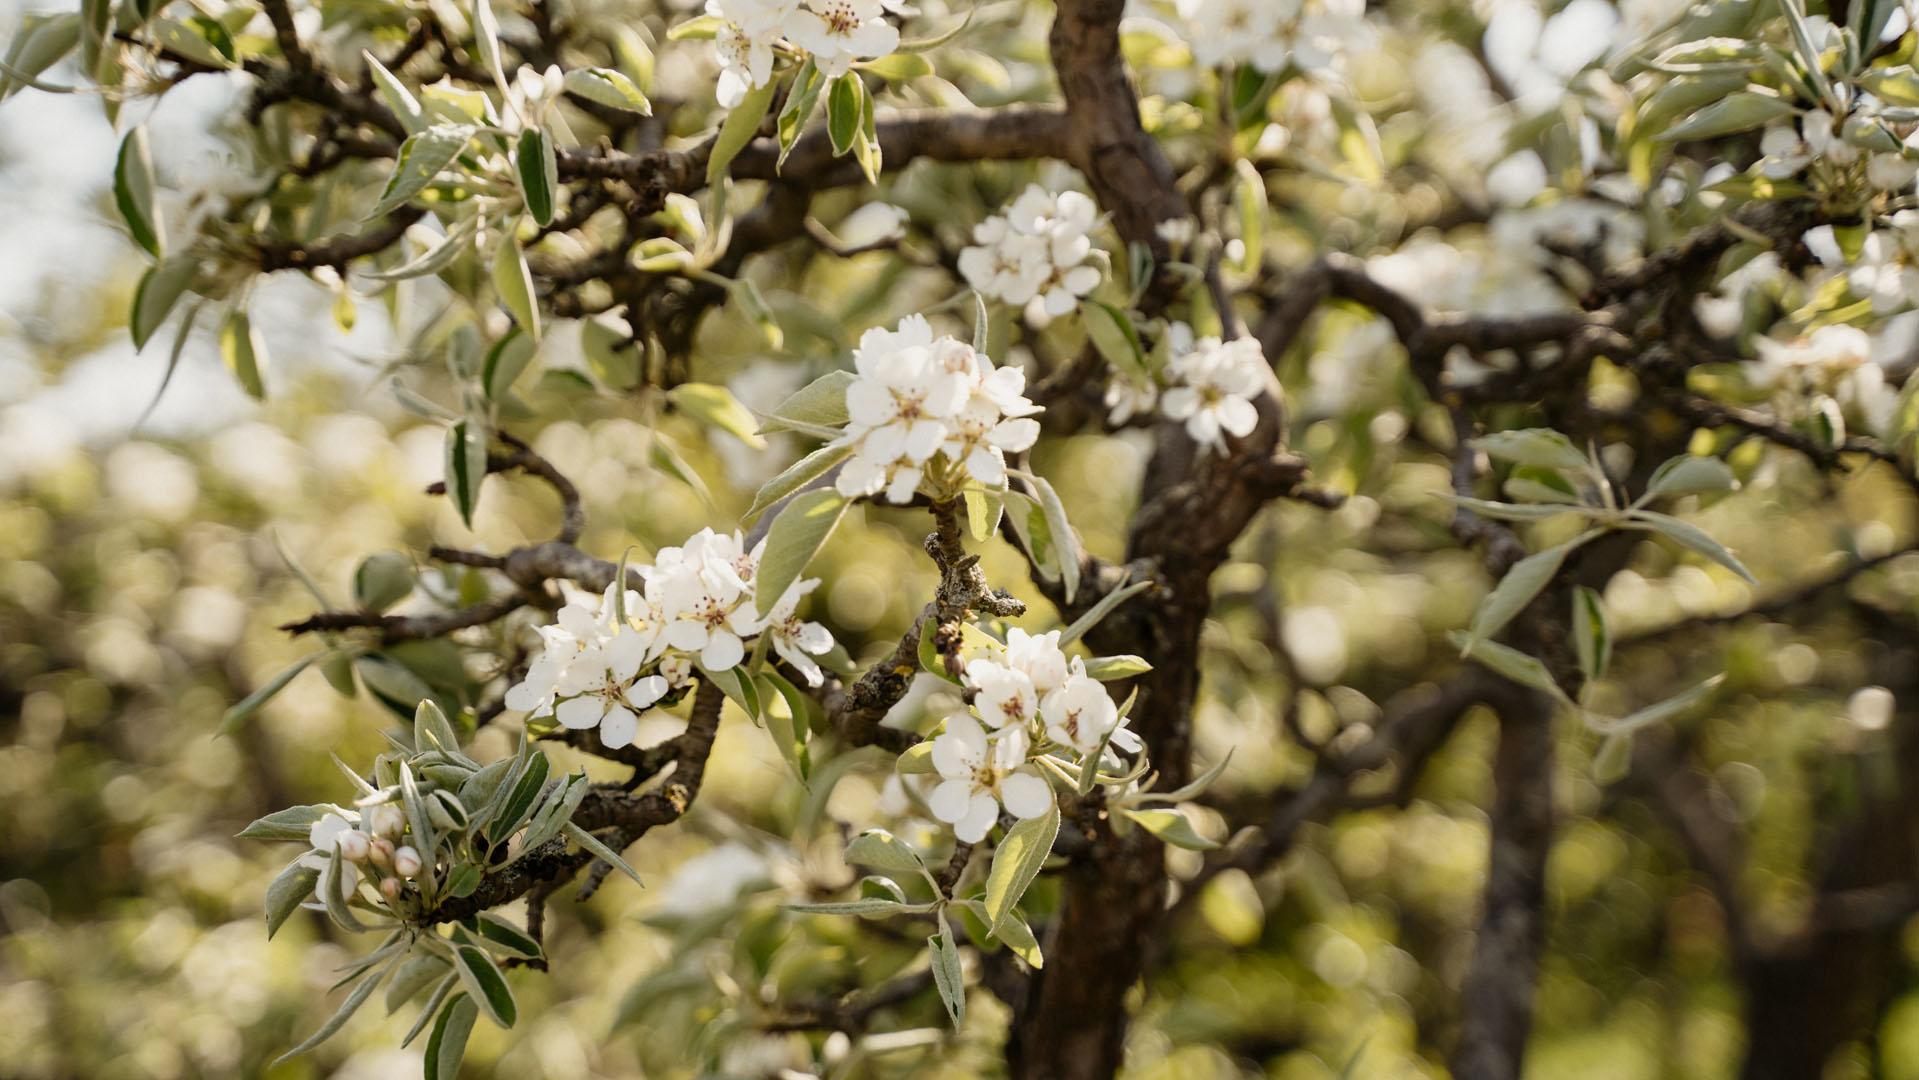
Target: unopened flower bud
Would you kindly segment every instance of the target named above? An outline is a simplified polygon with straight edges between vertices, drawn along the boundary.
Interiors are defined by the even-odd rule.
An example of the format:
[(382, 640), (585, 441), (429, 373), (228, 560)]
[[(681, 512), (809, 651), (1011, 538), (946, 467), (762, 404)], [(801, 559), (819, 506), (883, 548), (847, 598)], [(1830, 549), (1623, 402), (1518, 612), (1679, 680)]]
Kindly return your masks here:
[(938, 340), (934, 345), (936, 361), (948, 371), (966, 374), (971, 374), (975, 367), (975, 353), (970, 345), (949, 337)]
[(393, 870), (401, 877), (411, 879), (417, 876), (423, 866), (419, 854), (412, 846), (401, 846), (395, 852), (393, 858)]
[(370, 850), (369, 839), (366, 834), (357, 830), (348, 830), (341, 833), (336, 842), (342, 858), (348, 862), (357, 863), (367, 858)]
[(394, 845), (384, 837), (376, 837), (371, 843), (369, 857), (376, 866), (383, 869), (391, 868), (395, 852)]
[(402, 893), (403, 885), (399, 878), (388, 876), (381, 880), (379, 888), (382, 895), (389, 904), (397, 903)]
[(399, 837), (405, 828), (405, 815), (399, 807), (389, 802), (366, 808), (365, 817), (369, 831), (378, 836), (391, 840)]

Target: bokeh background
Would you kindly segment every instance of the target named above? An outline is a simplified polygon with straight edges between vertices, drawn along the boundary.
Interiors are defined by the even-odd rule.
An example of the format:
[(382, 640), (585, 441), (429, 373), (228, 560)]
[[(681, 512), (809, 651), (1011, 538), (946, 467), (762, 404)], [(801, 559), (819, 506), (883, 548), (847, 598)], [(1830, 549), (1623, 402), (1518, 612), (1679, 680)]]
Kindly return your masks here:
[[(418, 317), (285, 273), (267, 283), (253, 309), (273, 360), (265, 406), (244, 397), (204, 337), (192, 337), (158, 405), (170, 334), (136, 356), (123, 323), (141, 262), (116, 226), (107, 186), (116, 139), (94, 99), (29, 92), (0, 105), (0, 710), (0, 1076), (250, 1077), (332, 1011), (325, 989), (358, 944), (303, 916), (269, 943), (260, 912), (264, 886), (291, 852), (232, 838), (270, 808), (343, 797), (328, 755), (369, 758), (391, 713), (308, 672), (232, 738), (213, 737), (222, 711), (314, 647), (275, 631), (316, 605), (288, 559), (337, 600), (363, 556), (442, 543), (498, 549), (551, 531), (553, 500), (526, 480), (491, 481), (472, 531), (424, 488), (441, 474), (441, 425), (401, 409), (385, 386)], [(852, 1049), (755, 1030), (768, 997), (831, 993), (911, 960), (918, 943), (877, 939), (844, 920), (793, 918), (779, 902), (845, 881), (839, 837), (893, 812), (884, 763), (858, 756), (802, 789), (757, 730), (730, 715), (698, 809), (630, 854), (649, 888), (616, 879), (583, 907), (559, 901), (548, 924), (553, 972), (514, 976), (525, 1018), (515, 1031), (476, 1030), (467, 1071), (502, 1076), (764, 1076), (837, 1053), (847, 1075), (990, 1075), (1005, 1015), (980, 991), (964, 1034), (946, 1036), (936, 1002), (903, 1014), (884, 1040)], [(1486, 857), (1492, 718), (1472, 715), (1433, 759), (1407, 803), (1314, 825), (1272, 873), (1221, 876), (1175, 928), (1132, 1035), (1131, 1076), (1219, 1077), (1440, 1076)], [(1284, 369), (1300, 446), (1325, 482), (1356, 494), (1340, 511), (1280, 506), (1219, 575), (1199, 736), (1203, 760), (1236, 754), (1210, 801), (1224, 810), (1256, 809), (1312, 767), (1279, 720), (1294, 695), (1309, 732), (1363, 731), (1389, 696), (1452, 668), (1444, 633), (1465, 623), (1487, 584), (1476, 557), (1451, 543), (1431, 416), (1378, 324), (1336, 310)], [(1750, 838), (1738, 880), (1756, 927), (1785, 939), (1804, 925), (1814, 892), (1912, 848), (1919, 558), (1890, 561), (1829, 602), (1620, 648), (1621, 699), (1647, 702), (1723, 669), (1728, 685), (1680, 734), (1713, 819)], [(1530, 1071), (1551, 1078), (1733, 1077), (1745, 1059), (1751, 981), (1665, 803), (1636, 776), (1607, 787), (1593, 780), (1590, 736), (1566, 729), (1555, 783), (1565, 823), (1550, 866), (1551, 936)], [(1425, 95), (1445, 131), (1382, 131), (1500, 207), (1486, 222), (1424, 231), (1374, 267), (1441, 306), (1520, 310), (1552, 294), (1521, 249), (1549, 225), (1608, 213), (1584, 202), (1532, 207), (1534, 165), (1501, 142), (1484, 80), (1434, 6), (1434, 27), (1362, 70), (1370, 96)], [(777, 437), (763, 453), (674, 417), (664, 424), (707, 492), (659, 471), (636, 401), (587, 365), (565, 327), (542, 360), (524, 433), (585, 492), (588, 549), (610, 558), (736, 520), (757, 486), (800, 449)], [(945, 298), (950, 284), (881, 255), (779, 255), (760, 270), (790, 338), (776, 360), (734, 319), (709, 319), (699, 371), (760, 408), (841, 359), (854, 333)], [(1774, 588), (1912, 542), (1914, 500), (1880, 469), (1822, 477), (1792, 456), (1736, 457), (1747, 487), (1700, 517)], [(1859, 1024), (1823, 1076), (1919, 1078), (1919, 921), (1877, 927), (1797, 982), (1841, 996)], [(933, 582), (913, 516), (865, 507), (824, 552), (813, 613), (860, 656), (896, 637)], [(1518, 90), (1546, 92), (1650, 9), (1578, 0), (1558, 13), (1517, 0), (1460, 9)], [(208, 213), (255, 177), (222, 134), (241, 86), (206, 76), (169, 95), (150, 127), (173, 219)], [(1126, 435), (1047, 442), (1040, 458), (1093, 551), (1116, 556), (1146, 446)], [(1333, 237), (1354, 248), (1432, 214), (1435, 186), (1362, 191), (1300, 175), (1276, 243), (1305, 253)], [(1604, 594), (1625, 634), (1749, 604), (1746, 586), (1648, 542)], [(952, 236), (1035, 174), (995, 165), (972, 174), (915, 168), (886, 193), (928, 237)], [(373, 1008), (322, 1050), (271, 1075), (371, 1078), (414, 1074), (418, 1052), (396, 1049), (413, 1016)], [(1009, 551), (992, 544), (987, 567), (1051, 618)], [(1008, 99), (1037, 91), (1028, 56), (1004, 56)], [(490, 672), (456, 655), (415, 657), (473, 682)], [(854, 191), (818, 211), (834, 221), (868, 195)], [(4, 0), (0, 36), (29, 8)], [(424, 364), (409, 385), (430, 396), (435, 378)], [(1224, 835), (1217, 809), (1198, 810), (1205, 831)], [(899, 722), (938, 705), (916, 693)], [(1180, 70), (1147, 79), (1176, 94)], [(460, 588), (429, 573), (420, 590)]]

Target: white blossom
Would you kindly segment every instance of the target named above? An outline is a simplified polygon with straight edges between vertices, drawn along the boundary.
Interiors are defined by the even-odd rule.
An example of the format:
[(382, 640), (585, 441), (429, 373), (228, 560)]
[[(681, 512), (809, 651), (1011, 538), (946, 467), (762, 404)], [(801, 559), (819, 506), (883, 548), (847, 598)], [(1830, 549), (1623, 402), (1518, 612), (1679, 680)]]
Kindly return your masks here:
[(1102, 684), (1085, 673), (1083, 661), (1074, 657), (1066, 677), (1059, 687), (1047, 694), (1041, 705), (1041, 713), (1048, 736), (1056, 742), (1073, 747), (1092, 768), (1104, 741), (1129, 752), (1138, 752), (1143, 746), (1137, 735), (1125, 726), (1116, 705)]
[(1368, 40), (1363, 0), (1179, 0), (1178, 11), (1188, 25), (1188, 40), (1196, 61), (1203, 66), (1248, 65), (1265, 74), (1277, 73), (1290, 63), (1310, 72), (1333, 67), (1343, 54), (1363, 46)]
[(855, 59), (873, 59), (891, 54), (899, 44), (899, 30), (883, 18), (884, 10), (879, 0), (805, 0), (787, 15), (783, 23), (786, 36), (810, 54), (822, 74), (829, 79), (845, 74)]
[(1025, 762), (1030, 741), (1024, 727), (1004, 729), (992, 739), (972, 716), (962, 713), (948, 718), (944, 732), (933, 741), (932, 760), (943, 781), (934, 791), (928, 803), (937, 818), (952, 825), (959, 840), (970, 843), (981, 841), (997, 819), (1001, 806), (1016, 817), (1026, 819), (1042, 816), (1054, 802), (1050, 787), (1035, 767)]
[(957, 265), (971, 286), (983, 295), (1025, 308), (1027, 321), (1040, 325), (1072, 311), (1084, 296), (1097, 287), (1102, 276), (1097, 265), (1089, 262), (1093, 249), (1089, 233), (1098, 221), (1097, 207), (1089, 197), (1077, 191), (1054, 192), (1032, 184), (1000, 214), (990, 217), (974, 228), (974, 245), (963, 249)]
[(854, 450), (836, 478), (836, 490), (850, 498), (880, 493), (895, 504), (909, 502), (930, 473), (950, 479), (954, 469), (991, 490), (1003, 487), (1006, 480), (1004, 454), (1021, 452), (1035, 443), (1040, 429), (1031, 416), (1042, 410), (1024, 396), (1025, 376), (1018, 368), (1000, 367), (950, 335), (936, 337), (926, 319), (914, 314), (893, 329), (869, 328), (854, 353), (856, 373), (845, 394), (849, 421), (838, 441)]
[[(322, 898), (330, 895), (351, 896), (358, 887), (359, 877), (358, 863), (366, 859), (370, 850), (370, 840), (354, 823), (338, 813), (327, 812), (309, 828), (309, 842), (314, 850), (298, 860), (301, 864), (318, 870), (320, 875), (314, 894)], [(341, 854), (340, 875), (337, 884), (333, 876), (333, 861), (331, 857), (336, 850)]]
[(767, 617), (764, 632), (770, 635), (770, 642), (775, 652), (803, 676), (809, 685), (817, 687), (823, 684), (823, 672), (813, 657), (831, 652), (834, 642), (830, 632), (819, 623), (802, 620), (797, 613), (798, 602), (820, 585), (820, 579), (812, 578), (797, 582), (784, 593)]
[(1258, 423), (1258, 414), (1251, 401), (1263, 388), (1266, 362), (1257, 339), (1245, 336), (1226, 343), (1216, 338), (1201, 339), (1191, 351), (1174, 359), (1169, 370), (1177, 384), (1161, 395), (1161, 412), (1170, 419), (1184, 421), (1188, 434), (1203, 447), (1223, 455), (1226, 451), (1225, 434), (1239, 437), (1250, 433)]
[(772, 76), (776, 47), (788, 20), (796, 10), (795, 0), (707, 0), (706, 13), (722, 21), (714, 40), (722, 70), (716, 86), (716, 98), (721, 106), (729, 109), (739, 104), (750, 90), (765, 86)]

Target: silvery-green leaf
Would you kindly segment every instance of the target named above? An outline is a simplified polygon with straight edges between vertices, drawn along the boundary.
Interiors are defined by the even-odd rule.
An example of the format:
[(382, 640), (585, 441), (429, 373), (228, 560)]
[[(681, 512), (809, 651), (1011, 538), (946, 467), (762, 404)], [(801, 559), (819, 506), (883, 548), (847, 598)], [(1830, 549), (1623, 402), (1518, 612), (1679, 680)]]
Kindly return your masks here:
[(750, 90), (725, 118), (715, 139), (707, 164), (706, 181), (711, 186), (725, 175), (731, 162), (754, 138), (779, 86), (779, 80), (769, 79), (764, 86)]
[(854, 373), (843, 370), (834, 370), (826, 373), (788, 397), (776, 407), (759, 429), (763, 435), (790, 429), (796, 424), (814, 428), (839, 428), (850, 420), (845, 400), (847, 388), (855, 379)]
[(353, 579), (354, 602), (363, 610), (371, 612), (383, 612), (412, 593), (414, 586), (414, 565), (411, 558), (401, 552), (385, 551), (368, 556), (357, 566)]
[(135, 242), (157, 259), (164, 255), (165, 241), (163, 222), (155, 208), (153, 169), (145, 125), (131, 128), (121, 144), (114, 174), (114, 195), (116, 204)]
[(425, 1080), (454, 1080), (458, 1075), (467, 1040), (478, 1015), (478, 1008), (469, 994), (463, 993), (452, 998), (440, 1012), (434, 1025), (425, 1050), (423, 1065)]
[(1563, 704), (1572, 707), (1571, 701), (1553, 679), (1541, 661), (1512, 647), (1495, 642), (1472, 638), (1462, 633), (1455, 632), (1448, 637), (1457, 646), (1461, 647), (1463, 657), (1477, 662), (1498, 674), (1516, 683), (1547, 693)]
[(679, 409), (695, 419), (731, 434), (752, 449), (765, 449), (766, 443), (756, 430), (757, 425), (751, 411), (741, 404), (726, 387), (709, 383), (687, 382), (674, 387), (667, 392), (668, 399)]
[(307, 841), (311, 827), (327, 814), (337, 812), (338, 808), (329, 804), (315, 804), (289, 807), (266, 815), (252, 822), (238, 834), (236, 838), (275, 841)]
[(449, 427), (445, 443), (445, 490), (464, 521), (470, 528), (487, 470), (487, 452), (488, 434), (484, 425), (472, 419), (460, 421)]
[(455, 970), (465, 991), (486, 1013), (493, 1022), (503, 1028), (511, 1028), (517, 1020), (517, 1005), (503, 974), (494, 961), (475, 945), (455, 945), (452, 950)]
[(1152, 665), (1142, 658), (1134, 655), (1124, 654), (1120, 655), (1092, 658), (1085, 661), (1085, 671), (1088, 676), (1100, 681), (1113, 681), (1136, 676), (1152, 670)]
[(556, 156), (551, 136), (537, 127), (528, 127), (521, 132), (515, 152), (515, 170), (529, 216), (542, 227), (552, 222), (555, 208), (555, 193), (559, 187)]
[(1160, 808), (1125, 808), (1116, 811), (1145, 829), (1164, 843), (1189, 850), (1202, 851), (1218, 847), (1217, 843), (1199, 834), (1184, 814), (1177, 810)]
[(1736, 489), (1737, 481), (1730, 467), (1722, 459), (1688, 454), (1673, 458), (1662, 464), (1648, 482), (1643, 500), (1671, 498), (1694, 494), (1726, 492)]
[(1089, 338), (1104, 359), (1114, 368), (1137, 380), (1150, 378), (1145, 349), (1137, 330), (1127, 314), (1111, 304), (1087, 298), (1081, 301), (1081, 315)]
[(379, 199), (367, 217), (380, 217), (405, 204), (427, 187), (439, 173), (455, 161), (475, 132), (475, 126), (459, 124), (436, 124), (410, 136), (402, 144), (392, 173)]
[(1568, 470), (1584, 473), (1590, 468), (1587, 456), (1576, 448), (1569, 438), (1559, 432), (1548, 429), (1535, 428), (1496, 432), (1473, 440), (1470, 445), (1492, 457), (1525, 465)]
[(873, 916), (926, 910), (926, 905), (908, 905), (892, 899), (872, 897), (853, 901), (839, 902), (786, 904), (786, 909), (803, 914)]
[(1070, 604), (1075, 597), (1081, 576), (1081, 551), (1077, 537), (1068, 520), (1062, 501), (1050, 483), (1038, 475), (1029, 474), (1027, 480), (1043, 513), (1055, 555), (1054, 564), (1061, 580), (1065, 601)]
[(478, 231), (480, 218), (476, 215), (464, 219), (447, 231), (443, 238), (434, 233), (431, 245), (414, 258), (394, 269), (384, 271), (374, 270), (362, 271), (363, 276), (373, 281), (394, 281), (405, 280), (439, 272), (449, 266), (461, 255), (472, 249), (472, 242)]
[(284, 869), (267, 888), (265, 907), (268, 939), (270, 939), (285, 922), (313, 893), (320, 876), (319, 869), (296, 861)]
[(323, 654), (316, 654), (303, 657), (287, 667), (226, 711), (223, 715), (218, 734), (223, 735), (231, 734), (298, 675)]
[(916, 873), (925, 869), (925, 863), (914, 850), (885, 829), (875, 828), (863, 832), (848, 845), (844, 858), (850, 863), (898, 872)]
[(1602, 602), (1597, 592), (1584, 586), (1574, 589), (1572, 607), (1572, 627), (1576, 653), (1581, 670), (1590, 681), (1603, 678), (1609, 665), (1612, 646), (1610, 634)]
[(1041, 816), (1020, 821), (1006, 831), (996, 850), (986, 883), (984, 899), (992, 932), (996, 934), (1037, 876), (1051, 850), (1060, 826), (1060, 815), (1056, 801)]
[(542, 332), (540, 313), (529, 270), (519, 241), (510, 227), (496, 252), (492, 272), (492, 279), (499, 302), (511, 313), (517, 326), (538, 342)]
[(1699, 110), (1685, 120), (1660, 133), (1658, 140), (1669, 142), (1688, 140), (1709, 139), (1751, 130), (1797, 112), (1792, 103), (1775, 94), (1750, 90), (1730, 94)]
[(1521, 560), (1512, 567), (1479, 606), (1470, 628), (1471, 636), (1480, 639), (1489, 639), (1495, 636), (1535, 598), (1552, 580), (1572, 550), (1594, 534), (1588, 534), (1572, 541), (1538, 552)]
[(563, 827), (565, 832), (591, 854), (618, 870), (638, 884), (644, 885), (640, 875), (616, 852), (590, 833), (569, 820)]
[(132, 338), (136, 349), (142, 348), (162, 324), (179, 299), (192, 284), (198, 271), (198, 260), (190, 254), (180, 254), (165, 259), (145, 272), (136, 289), (129, 323)]
[(586, 67), (567, 72), (564, 77), (564, 91), (601, 105), (649, 116), (653, 114), (651, 105), (645, 94), (623, 73), (614, 69), (602, 67)]
[(760, 616), (768, 615), (789, 587), (800, 578), (805, 568), (829, 537), (846, 509), (849, 501), (832, 488), (822, 488), (795, 495), (775, 518), (767, 535), (755, 581), (755, 604)]
[(428, 125), (420, 103), (401, 81), (394, 76), (369, 50), (363, 50), (362, 55), (368, 66), (368, 71), (383, 101), (394, 114), (409, 135), (425, 129)]
[(482, 364), (481, 381), (485, 396), (492, 401), (502, 401), (538, 353), (538, 346), (531, 336), (515, 328), (489, 349)]
[(261, 369), (265, 353), (264, 345), (245, 311), (236, 310), (227, 319), (219, 333), (219, 346), (222, 358), (229, 370), (249, 396), (262, 401), (266, 395)]
[(1729, 550), (1698, 527), (1675, 517), (1646, 510), (1634, 510), (1630, 516), (1632, 521), (1661, 535), (1729, 569), (1751, 585), (1758, 586), (1758, 581), (1746, 567)]
[(389, 1016), (421, 992), (451, 976), (451, 966), (445, 958), (430, 952), (424, 952), (400, 965), (389, 982), (384, 1001)]
[(385, 969), (361, 981), (353, 990), (335, 1013), (317, 1030), (304, 1041), (278, 1058), (272, 1064), (276, 1067), (315, 1048), (336, 1033), (370, 996), (382, 981), (386, 973)]
[(1519, 504), (1495, 502), (1441, 492), (1440, 497), (1481, 517), (1509, 521), (1539, 521), (1572, 511), (1575, 507), (1562, 504)]

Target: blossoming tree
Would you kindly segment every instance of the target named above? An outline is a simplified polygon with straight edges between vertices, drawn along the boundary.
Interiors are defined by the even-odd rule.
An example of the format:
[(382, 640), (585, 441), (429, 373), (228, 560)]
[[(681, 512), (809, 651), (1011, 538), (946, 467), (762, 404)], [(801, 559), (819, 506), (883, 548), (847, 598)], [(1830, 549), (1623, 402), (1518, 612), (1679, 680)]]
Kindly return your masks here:
[[(1613, 670), (1633, 642), (1805, 604), (1910, 550), (1911, 536), (1766, 582), (1689, 515), (1788, 462), (1877, 471), (1913, 488), (1919, 88), (1911, 14), (1902, 3), (1708, 0), (1547, 58), (1487, 59), (1478, 23), (1422, 31), (1420, 7), (1317, 0), (911, 6), (886, 0), (709, 0), (703, 13), (666, 5), (503, 0), (346, 4), (86, 0), (79, 11), (34, 18), (6, 52), (4, 90), (58, 91), (70, 63), (124, 126), (113, 193), (128, 236), (151, 260), (129, 314), (135, 343), (172, 340), (171, 366), (208, 318), (235, 379), (261, 397), (276, 378), (248, 303), (262, 275), (305, 274), (346, 296), (381, 297), (406, 343), (392, 392), (445, 427), (443, 497), (466, 522), (502, 483), (543, 484), (558, 507), (552, 537), (498, 548), (431, 546), (434, 589), (409, 556), (369, 555), (351, 599), (284, 628), (316, 648), (228, 712), (235, 729), (309, 665), (402, 718), (377, 758), (346, 762), (331, 800), (270, 813), (242, 835), (292, 846), (267, 895), (266, 933), (309, 909), (367, 944), (340, 984), (339, 1012), (291, 1055), (333, 1036), (372, 996), (415, 1009), (428, 1077), (454, 1076), (476, 1023), (517, 1024), (516, 968), (543, 969), (549, 909), (632, 870), (629, 852), (697, 807), (722, 724), (763, 727), (800, 790), (824, 800), (847, 770), (878, 771), (890, 792), (835, 855), (859, 870), (834, 895), (792, 896), (783, 919), (840, 921), (913, 957), (828, 999), (745, 998), (746, 1025), (813, 1033), (819, 1068), (852, 1070), (845, 1040), (931, 1001), (959, 1029), (982, 994), (1005, 1006), (1004, 1067), (1014, 1077), (1110, 1077), (1168, 931), (1216, 888), (1277, 867), (1308, 823), (1409, 800), (1424, 763), (1474, 709), (1498, 716), (1482, 905), (1443, 1050), (1458, 1077), (1519, 1075), (1541, 966), (1557, 755), (1591, 755), (1587, 776), (1660, 788), (1757, 972), (1768, 962), (1764, 932), (1739, 922), (1741, 884), (1666, 731), (1727, 701), (1717, 670)], [(1277, 611), (1279, 587), (1230, 598), (1214, 577), (1282, 514), (1382, 513), (1370, 459), (1391, 450), (1435, 466), (1398, 542), (1471, 548), (1493, 584), (1450, 632), (1452, 660), (1385, 690), (1371, 718), (1321, 732), (1307, 719), (1309, 634), (1277, 634), (1265, 647), (1287, 671), (1284, 735), (1305, 764), (1278, 790), (1222, 794), (1233, 718), (1203, 712), (1202, 684), (1233, 650), (1207, 641), (1220, 605)], [(567, 355), (574, 382), (629, 406), (651, 448), (641, 489), (701, 483), (662, 421), (690, 416), (708, 440), (789, 447), (749, 506), (653, 552), (588, 549), (581, 491), (541, 452), (534, 371), (557, 376)], [(238, 72), (250, 147), (271, 181), (172, 228), (137, 101)], [(938, 580), (904, 635), (851, 652), (815, 609), (814, 563), (849, 514), (894, 513), (920, 532)], [(1146, 452), (1121, 546), (1090, 551), (1045, 466), (1049, 444), (1108, 439)], [(844, 327), (766, 295), (809, 255), (878, 259), (901, 314)], [(1737, 605), (1664, 627), (1613, 628), (1608, 582), (1648, 576), (1648, 544), (1662, 562), (1733, 591)], [(808, 380), (756, 415), (706, 369), (702, 343), (720, 322)], [(1442, 85), (1404, 89), (1379, 58), (1395, 38), (1439, 33), (1419, 63), (1495, 103), (1473, 118), (1504, 150), (1462, 158)], [(1874, 898), (1818, 897), (1875, 926), (1911, 913), (1911, 879)], [(1023, 581), (993, 580), (980, 556), (1003, 545), (1024, 564)], [(559, 746), (602, 761), (590, 774), (554, 764)], [(512, 753), (482, 756), (481, 732), (510, 732)], [(891, 206), (910, 173), (937, 194)], [(445, 645), (452, 673), (404, 645)], [(830, 203), (847, 212), (838, 236), (813, 214)]]

